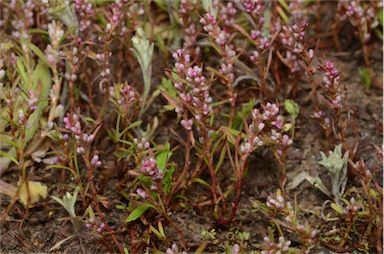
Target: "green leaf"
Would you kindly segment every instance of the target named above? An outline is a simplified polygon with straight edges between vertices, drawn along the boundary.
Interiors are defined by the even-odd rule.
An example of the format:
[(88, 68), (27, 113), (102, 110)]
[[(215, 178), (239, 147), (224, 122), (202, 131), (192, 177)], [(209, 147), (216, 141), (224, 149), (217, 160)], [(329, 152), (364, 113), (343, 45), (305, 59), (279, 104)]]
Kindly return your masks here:
[(129, 130), (137, 127), (141, 125), (142, 121), (141, 120), (137, 120), (139, 121), (136, 121), (132, 123), (120, 133), (119, 138), (121, 138), (124, 133)]
[(33, 88), (32, 86), (33, 91), (36, 95), (40, 94), (39, 98), (39, 102), (36, 109), (30, 116), (27, 123), (26, 138), (26, 142), (30, 141), (37, 130), (39, 126), (39, 122), (41, 117), (44, 110), (48, 104), (48, 98), (51, 88), (51, 76), (48, 67), (43, 62), (39, 62), (34, 71), (32, 75), (32, 82)]
[(283, 7), (285, 11), (289, 12), (289, 8), (288, 5), (285, 0), (278, 0), (279, 4)]
[(241, 132), (238, 131), (234, 129), (228, 127), (222, 126), (220, 129), (224, 134), (229, 142), (233, 145), (234, 145), (236, 141), (235, 137), (239, 135)]
[[(0, 137), (1, 141), (6, 143), (12, 146), (17, 148), (18, 147), (17, 143), (8, 138), (8, 136), (6, 135), (0, 135)], [(4, 144), (0, 143), (0, 149), (2, 149), (3, 145)]]
[(166, 91), (168, 95), (172, 96), (173, 98), (177, 97), (178, 92), (177, 91), (175, 87), (173, 85), (171, 80), (170, 79), (162, 78), (161, 84), (160, 87)]
[(34, 44), (30, 43), (29, 46), (32, 51), (48, 66), (51, 65), (48, 62), (47, 58), (43, 52), (36, 46)]
[(284, 106), (286, 110), (294, 119), (298, 116), (299, 112), (300, 109), (298, 104), (294, 101), (289, 99), (285, 99), (287, 100), (284, 100)]
[(289, 21), (289, 19), (287, 15), (282, 8), (281, 9), (279, 5), (276, 9), (280, 16), (284, 22), (285, 23), (287, 24)]
[(381, 8), (380, 7), (377, 13), (378, 19), (381, 26), (383, 26), (383, 9)]
[(9, 157), (11, 157), (16, 158), (17, 154), (16, 153), (16, 149), (17, 148), (13, 147), (6, 153), (8, 155), (4, 156), (0, 156), (0, 172), (2, 172), (6, 169), (7, 169), (11, 161)]
[(163, 146), (165, 147), (159, 151), (156, 156), (156, 161), (157, 165), (163, 172), (165, 171), (167, 162), (170, 157), (171, 157), (172, 153), (170, 150), (170, 145), (171, 144), (167, 143)]
[(126, 209), (126, 206), (122, 204), (119, 204), (115, 206), (117, 209), (124, 210)]
[(251, 99), (248, 103), (243, 104), (240, 112), (237, 112), (236, 116), (233, 123), (233, 129), (240, 130), (242, 130), (244, 121), (243, 120), (248, 118), (250, 115), (256, 103), (256, 101), (255, 99)]
[(47, 36), (49, 35), (47, 31), (47, 30), (35, 28), (36, 29), (30, 29), (28, 30), (29, 34), (36, 34), (34, 33), (38, 34), (42, 34)]
[(79, 28), (79, 23), (75, 14), (74, 8), (73, 7), (69, 2), (69, 1), (56, 0), (52, 0), (50, 1), (49, 2), (49, 13), (54, 16), (61, 20), (67, 27), (69, 29), (74, 30), (76, 36), (78, 34)]
[(359, 68), (359, 72), (362, 82), (363, 86), (367, 88), (368, 90), (371, 86), (371, 82), (372, 83), (370, 74), (368, 69), (366, 68)]
[(19, 164), (16, 158), (12, 156), (8, 153), (1, 150), (0, 151), (0, 155), (15, 163), (17, 165)]
[(156, 208), (152, 205), (147, 203), (144, 203), (139, 206), (130, 213), (126, 219), (125, 222), (130, 222), (134, 221), (140, 217), (143, 214), (150, 208)]
[(165, 193), (169, 193), (171, 189), (172, 185), (172, 180), (173, 174), (175, 170), (175, 167), (173, 165), (167, 170), (166, 170), (162, 181), (163, 185), (163, 190)]
[(28, 86), (30, 84), (28, 76), (25, 69), (24, 61), (22, 57), (18, 57), (17, 59), (16, 66), (17, 71), (21, 78), (23, 85), (21, 86), (25, 88), (25, 90), (29, 90), (29, 87), (25, 87)]
[(154, 43), (150, 42), (147, 38), (145, 33), (142, 28), (138, 28), (134, 37), (131, 39), (133, 47), (131, 50), (137, 59), (141, 68), (144, 82), (144, 89), (142, 93), (141, 101), (140, 118), (144, 112), (146, 108), (147, 103), (147, 99), (150, 89), (151, 85), (152, 65), (153, 52), (154, 48)]
[(200, 178), (195, 178), (191, 181), (194, 182), (199, 183), (209, 188), (210, 188), (210, 186), (207, 182)]
[(331, 203), (331, 205), (330, 205), (332, 209), (336, 211), (337, 213), (341, 214), (345, 213), (344, 212), (343, 208), (335, 203)]
[(210, 13), (215, 17), (217, 17), (217, 13), (218, 11), (216, 7), (215, 9), (215, 7), (212, 0), (202, 0), (202, 4), (203, 8), (205, 11)]
[(49, 169), (62, 169), (67, 170), (73, 174), (73, 176), (77, 176), (76, 172), (69, 167), (59, 164), (52, 164), (54, 165), (49, 165), (45, 168), (46, 170)]
[(221, 166), (224, 160), (226, 152), (226, 149), (222, 149), (221, 153), (220, 154), (219, 160), (216, 165), (215, 172), (216, 174), (218, 170)]
[(162, 10), (165, 11), (167, 11), (167, 7), (166, 2), (165, 0), (154, 0), (154, 1), (157, 6), (158, 7)]

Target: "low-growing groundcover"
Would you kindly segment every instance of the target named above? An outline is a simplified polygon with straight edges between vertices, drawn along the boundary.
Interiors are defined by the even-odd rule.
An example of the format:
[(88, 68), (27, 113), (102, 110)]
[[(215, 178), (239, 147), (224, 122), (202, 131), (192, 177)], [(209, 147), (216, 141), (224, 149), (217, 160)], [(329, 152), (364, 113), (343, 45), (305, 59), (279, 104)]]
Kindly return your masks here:
[(170, 0), (6, 0), (0, 2), (0, 137), (1, 253), (8, 253), (233, 253), (383, 253), (382, 127), (383, 13), (381, 1), (346, 1)]

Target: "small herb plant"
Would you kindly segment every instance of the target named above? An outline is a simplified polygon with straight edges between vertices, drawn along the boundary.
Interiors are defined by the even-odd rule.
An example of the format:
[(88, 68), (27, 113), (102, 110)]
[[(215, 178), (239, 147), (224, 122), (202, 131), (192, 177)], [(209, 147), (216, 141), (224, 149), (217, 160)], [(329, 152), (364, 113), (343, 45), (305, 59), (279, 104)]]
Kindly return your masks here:
[(340, 205), (340, 200), (345, 190), (348, 178), (347, 179), (348, 156), (348, 152), (342, 154), (342, 145), (337, 145), (334, 150), (335, 151), (330, 151), (328, 156), (321, 152), (321, 159), (318, 163), (328, 170), (327, 171), (331, 178), (332, 193), (335, 199), (336, 204)]

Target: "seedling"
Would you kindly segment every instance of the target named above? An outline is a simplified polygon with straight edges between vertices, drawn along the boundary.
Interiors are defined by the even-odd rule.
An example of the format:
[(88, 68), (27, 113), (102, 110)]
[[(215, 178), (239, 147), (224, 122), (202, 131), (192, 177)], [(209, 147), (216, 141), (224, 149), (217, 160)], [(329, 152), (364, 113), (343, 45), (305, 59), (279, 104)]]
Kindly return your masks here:
[(152, 67), (152, 63), (154, 44), (149, 42), (145, 35), (144, 31), (142, 29), (138, 29), (136, 35), (132, 39), (133, 48), (131, 49), (139, 63), (141, 68), (144, 82), (144, 88), (143, 93), (141, 99), (141, 104), (140, 115), (142, 115), (148, 106), (147, 103), (147, 99), (150, 89), (151, 85)]
[(321, 152), (321, 159), (319, 162), (319, 164), (326, 168), (331, 178), (332, 193), (335, 199), (336, 204), (341, 205), (340, 200), (345, 190), (346, 185), (348, 178), (347, 179), (348, 156), (348, 152), (342, 154), (342, 145), (340, 144), (335, 147), (334, 151), (330, 151), (328, 156)]

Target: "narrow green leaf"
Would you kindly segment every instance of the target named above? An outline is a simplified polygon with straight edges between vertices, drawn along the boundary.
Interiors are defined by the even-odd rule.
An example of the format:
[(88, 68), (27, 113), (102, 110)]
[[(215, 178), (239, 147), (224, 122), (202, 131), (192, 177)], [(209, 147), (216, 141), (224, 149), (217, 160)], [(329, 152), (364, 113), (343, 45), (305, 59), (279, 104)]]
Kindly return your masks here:
[(177, 97), (177, 93), (178, 93), (176, 89), (173, 85), (171, 80), (164, 78), (163, 77), (161, 83), (160, 87), (164, 89), (167, 93), (169, 95), (173, 97), (173, 98)]
[(224, 134), (229, 142), (233, 145), (234, 145), (236, 141), (235, 138), (237, 136), (241, 133), (240, 132), (234, 129), (228, 127), (222, 126), (220, 129)]
[(363, 86), (367, 88), (368, 90), (371, 86), (371, 82), (372, 84), (370, 74), (368, 70), (369, 69), (363, 68), (359, 68), (359, 72), (362, 82)]
[[(8, 138), (4, 135), (0, 135), (1, 141), (2, 142), (4, 142), (16, 148), (18, 147), (17, 143)], [(4, 146), (2, 145), (4, 144), (0, 143), (0, 149)]]
[(210, 186), (207, 182), (200, 178), (195, 178), (191, 181), (194, 182), (199, 183), (209, 188), (210, 188)]
[(21, 85), (27, 90), (29, 90), (29, 87), (26, 86), (30, 85), (29, 79), (27, 74), (25, 68), (24, 62), (22, 57), (18, 57), (17, 59), (16, 66), (17, 71), (21, 78), (23, 84)]
[(61, 165), (62, 164), (52, 164), (54, 165), (49, 165), (44, 169), (62, 169), (67, 170), (72, 173), (72, 175), (76, 176), (77, 175), (76, 172), (69, 167)]
[(255, 107), (256, 101), (255, 99), (251, 99), (248, 103), (243, 104), (240, 112), (237, 112), (236, 116), (233, 123), (232, 128), (238, 130), (242, 130), (244, 121), (243, 120), (248, 118), (250, 115), (254, 107)]
[(377, 11), (377, 15), (380, 25), (383, 26), (383, 17), (384, 19), (383, 14), (383, 8), (379, 8), (378, 13)]
[(165, 193), (169, 193), (171, 189), (172, 185), (172, 180), (173, 174), (175, 170), (175, 169), (174, 165), (171, 165), (168, 170), (166, 170), (162, 181), (163, 185), (163, 190)]
[(12, 156), (6, 152), (5, 152), (1, 150), (0, 151), (0, 155), (15, 163), (17, 165), (19, 164), (16, 158)]
[(161, 221), (158, 222), (158, 227), (161, 234), (163, 238), (166, 238), (165, 232)]
[(300, 109), (298, 104), (294, 101), (289, 99), (285, 99), (287, 100), (284, 100), (284, 106), (287, 112), (294, 118), (296, 118), (298, 116), (299, 112)]
[(278, 0), (279, 4), (283, 7), (286, 12), (289, 12), (289, 8), (288, 5), (285, 0)]
[(219, 160), (216, 165), (215, 171), (217, 174), (218, 169), (220, 168), (224, 160), (226, 152), (226, 149), (222, 149), (221, 153), (220, 154)]
[(139, 121), (136, 121), (131, 124), (127, 127), (120, 133), (119, 138), (121, 138), (124, 133), (129, 130), (137, 127), (141, 125), (142, 121), (141, 120), (137, 120)]
[(147, 203), (144, 203), (139, 206), (130, 213), (126, 219), (125, 222), (130, 222), (134, 221), (140, 217), (143, 214), (150, 208), (156, 208), (152, 205)]
[(156, 156), (156, 162), (158, 167), (164, 172), (165, 168), (166, 170), (166, 165), (169, 158), (171, 157), (172, 153), (170, 150), (170, 145), (171, 144), (167, 143), (163, 146), (165, 147), (159, 151)]
[(43, 62), (39, 62), (34, 71), (32, 75), (33, 92), (37, 95), (39, 94), (39, 102), (36, 109), (30, 116), (27, 123), (26, 137), (26, 141), (29, 142), (37, 130), (39, 126), (39, 122), (43, 112), (45, 108), (48, 104), (48, 98), (51, 88), (51, 76), (48, 67)]
[(277, 7), (276, 9), (282, 19), (283, 19), (284, 23), (288, 23), (289, 21), (289, 19), (287, 15), (284, 11), (283, 9), (278, 6)]
[(115, 206), (117, 209), (124, 210), (126, 209), (126, 206), (121, 204), (119, 204)]
[(336, 211), (337, 213), (341, 214), (345, 213), (344, 212), (343, 208), (335, 203), (331, 203), (331, 205), (330, 205), (332, 209)]
[(162, 236), (160, 232), (154, 227), (151, 225), (150, 226), (150, 230), (154, 233), (155, 233), (158, 238), (162, 238)]
[(30, 43), (29, 46), (32, 51), (48, 66), (50, 66), (50, 64), (48, 62), (47, 58), (43, 52), (36, 46), (34, 44)]

